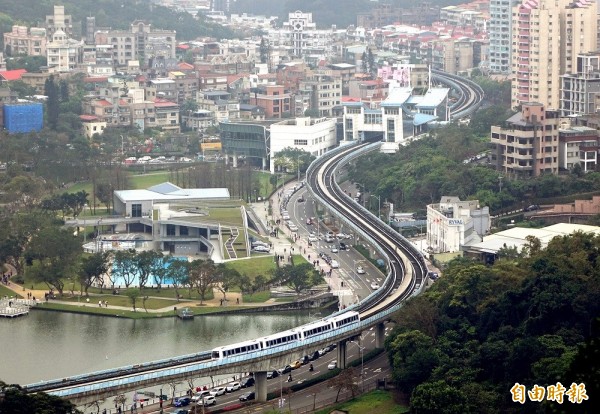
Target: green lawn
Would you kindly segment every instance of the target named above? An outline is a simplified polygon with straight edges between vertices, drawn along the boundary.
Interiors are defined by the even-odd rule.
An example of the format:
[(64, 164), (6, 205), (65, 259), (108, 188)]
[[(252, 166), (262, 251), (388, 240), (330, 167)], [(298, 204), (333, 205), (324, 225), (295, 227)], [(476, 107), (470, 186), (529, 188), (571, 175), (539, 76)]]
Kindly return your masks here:
[(383, 414), (395, 414), (408, 413), (410, 408), (395, 403), (390, 392), (380, 390), (376, 390), (358, 397), (350, 401), (332, 406), (316, 412), (316, 414), (328, 414), (335, 409), (344, 411), (350, 414), (370, 414), (374, 413)]
[(253, 294), (243, 294), (243, 302), (246, 303), (263, 303), (270, 299), (271, 295), (270, 291), (259, 291), (261, 292), (256, 292)]
[(15, 296), (18, 298), (23, 298), (23, 296), (15, 293), (15, 292), (9, 289), (3, 285), (0, 285), (0, 298), (4, 298), (2, 297), (7, 296), (10, 298), (11, 296)]
[(227, 262), (226, 266), (237, 271), (241, 274), (245, 274), (252, 279), (259, 275), (262, 275), (268, 278), (271, 271), (275, 269), (275, 264), (273, 256), (263, 256), (259, 257), (255, 257), (248, 259)]
[[(97, 306), (99, 300), (103, 302), (107, 301), (109, 305), (127, 307), (132, 307), (130, 298), (123, 294), (118, 295), (103, 295), (91, 296), (89, 302), (91, 306)], [(185, 302), (178, 302), (174, 299), (170, 300), (169, 299), (149, 298), (146, 302), (146, 309), (159, 309), (171, 306), (181, 306), (181, 304), (185, 304)], [(87, 298), (77, 296), (73, 297), (69, 296), (70, 297), (64, 297), (59, 300), (76, 303), (82, 303), (87, 302)], [(143, 302), (142, 297), (139, 297), (136, 302), (136, 306), (143, 309)]]
[[(164, 182), (169, 181), (170, 175), (169, 171), (160, 171), (141, 175), (133, 173), (128, 173), (128, 179), (131, 189), (144, 189)], [(77, 183), (67, 189), (67, 192), (71, 193), (75, 193), (83, 190), (90, 194), (92, 193), (92, 183), (87, 181)]]
[[(163, 317), (172, 317), (176, 315), (175, 311), (165, 312), (161, 313), (152, 312), (146, 313), (142, 307), (138, 307), (137, 312), (105, 308), (101, 308), (97, 306), (90, 305), (83, 308), (76, 306), (54, 303), (50, 301), (39, 306), (33, 309), (45, 309), (70, 312), (102, 315), (122, 317), (134, 319), (139, 319)], [(189, 308), (196, 315), (208, 314), (223, 311), (223, 307), (198, 307), (194, 306)], [(178, 308), (184, 307), (186, 306), (178, 306)]]

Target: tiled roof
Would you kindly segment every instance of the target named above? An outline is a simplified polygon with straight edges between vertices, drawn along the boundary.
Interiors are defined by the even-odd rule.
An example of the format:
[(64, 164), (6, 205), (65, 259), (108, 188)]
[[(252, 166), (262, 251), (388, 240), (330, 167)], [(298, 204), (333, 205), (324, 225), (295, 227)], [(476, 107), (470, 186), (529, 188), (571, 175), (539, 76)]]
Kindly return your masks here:
[(14, 70), (0, 71), (0, 77), (7, 81), (9, 81), (20, 80), (23, 74), (28, 72), (27, 71), (26, 69), (16, 69)]

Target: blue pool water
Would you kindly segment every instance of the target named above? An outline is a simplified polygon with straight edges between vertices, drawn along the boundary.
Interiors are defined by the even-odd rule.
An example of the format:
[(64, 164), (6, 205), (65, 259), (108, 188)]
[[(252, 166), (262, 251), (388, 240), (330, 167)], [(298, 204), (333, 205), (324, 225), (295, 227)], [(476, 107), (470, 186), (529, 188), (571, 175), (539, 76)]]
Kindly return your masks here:
[[(126, 286), (124, 276), (116, 275), (115, 268), (116, 267), (113, 263), (112, 273), (112, 278), (114, 287), (123, 288)], [(134, 281), (130, 285), (130, 287), (139, 287), (139, 274), (135, 274), (130, 278)], [(153, 275), (151, 274), (145, 286), (157, 286)], [(172, 285), (174, 281), (170, 278), (166, 277), (162, 281), (162, 286)], [(182, 260), (186, 261), (189, 259), (187, 257), (183, 257), (173, 256), (171, 260)], [(168, 268), (171, 262), (167, 262), (164, 266), (164, 268)]]

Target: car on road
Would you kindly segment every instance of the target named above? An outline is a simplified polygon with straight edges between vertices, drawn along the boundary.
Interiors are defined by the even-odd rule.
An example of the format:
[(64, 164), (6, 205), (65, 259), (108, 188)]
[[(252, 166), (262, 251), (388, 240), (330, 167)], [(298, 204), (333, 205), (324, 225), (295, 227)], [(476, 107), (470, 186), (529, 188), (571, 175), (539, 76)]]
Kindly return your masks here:
[(226, 388), (226, 392), (231, 392), (239, 390), (241, 387), (240, 383), (238, 382), (234, 382), (229, 384), (224, 388)]
[(311, 233), (308, 237), (308, 241), (312, 242), (316, 242), (318, 241), (318, 237), (313, 233)]
[(303, 196), (300, 196), (297, 200), (297, 202), (304, 202), (305, 200)]
[(212, 405), (216, 405), (217, 402), (215, 396), (211, 395), (207, 395), (206, 397), (205, 395), (201, 401), (201, 405), (206, 406)]
[(245, 388), (253, 386), (255, 384), (255, 380), (254, 377), (246, 377), (240, 381), (241, 388)]
[(219, 396), (225, 394), (226, 390), (226, 388), (224, 387), (216, 387), (209, 391), (212, 396)]
[(339, 253), (339, 251), (338, 247), (334, 246), (331, 247), (331, 252), (334, 253)]
[(240, 394), (239, 401), (242, 402), (253, 400), (255, 399), (255, 392), (248, 392), (241, 395)]
[(292, 371), (292, 369), (291, 365), (287, 365), (283, 368), (278, 370), (280, 375), (282, 375), (288, 373)]
[(337, 361), (333, 361), (329, 363), (327, 367), (329, 369), (327, 370), (332, 370), (337, 368)]
[(187, 414), (190, 412), (186, 409), (184, 409), (180, 408), (170, 412), (167, 414)]
[(290, 365), (292, 369), (297, 369), (301, 367), (302, 366), (302, 362), (299, 360), (293, 361)]
[(318, 351), (319, 356), (324, 356), (328, 351), (329, 353), (329, 349), (326, 347), (327, 348), (323, 348)]
[(336, 269), (340, 267), (339, 263), (336, 260), (332, 260), (330, 264), (331, 268)]
[(289, 227), (290, 231), (295, 232), (297, 232), (299, 230), (298, 226), (294, 224), (290, 224)]
[(283, 220), (290, 220), (290, 218), (289, 214), (283, 214), (282, 217)]
[(375, 282), (372, 282), (370, 286), (371, 286), (371, 289), (376, 290), (380, 288), (380, 286), (378, 282), (374, 281)]
[(267, 379), (270, 379), (275, 378), (279, 376), (279, 372), (277, 370), (274, 370), (267, 372)]
[(176, 398), (174, 404), (175, 407), (183, 407), (189, 405), (191, 401), (191, 398), (189, 397), (178, 397), (180, 398)]
[(309, 360), (312, 361), (316, 360), (317, 359), (321, 356), (319, 352), (320, 351), (315, 351), (315, 352), (309, 355)]
[(202, 400), (202, 398), (207, 396), (210, 395), (210, 391), (208, 390), (202, 390), (204, 391), (200, 391), (194, 394), (191, 399), (192, 402), (197, 402), (201, 400)]
[(348, 248), (346, 244), (342, 242), (340, 242), (339, 245), (339, 250), (344, 251), (348, 250)]
[(306, 220), (306, 224), (309, 225), (313, 224), (312, 223), (312, 222), (311, 218), (307, 218)]
[(269, 253), (270, 249), (269, 248), (265, 246), (258, 245), (254, 247), (253, 246), (253, 251), (258, 252), (262, 252)]
[(365, 271), (363, 267), (361, 266), (357, 266), (356, 270), (357, 274), (365, 274)]
[(325, 242), (330, 243), (332, 243), (335, 239), (334, 237), (328, 234), (325, 237)]

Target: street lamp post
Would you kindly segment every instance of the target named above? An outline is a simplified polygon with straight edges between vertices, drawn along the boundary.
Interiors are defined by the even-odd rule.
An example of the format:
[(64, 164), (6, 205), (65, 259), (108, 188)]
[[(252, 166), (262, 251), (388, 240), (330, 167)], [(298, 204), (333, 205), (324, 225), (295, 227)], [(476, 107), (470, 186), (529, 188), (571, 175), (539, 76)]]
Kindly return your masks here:
[(347, 342), (354, 343), (358, 347), (361, 358), (361, 392), (364, 392), (364, 350), (365, 348), (360, 345), (360, 344), (356, 342), (351, 340)]

